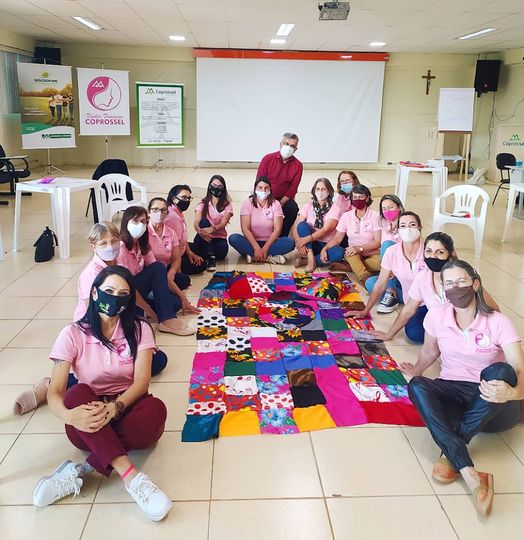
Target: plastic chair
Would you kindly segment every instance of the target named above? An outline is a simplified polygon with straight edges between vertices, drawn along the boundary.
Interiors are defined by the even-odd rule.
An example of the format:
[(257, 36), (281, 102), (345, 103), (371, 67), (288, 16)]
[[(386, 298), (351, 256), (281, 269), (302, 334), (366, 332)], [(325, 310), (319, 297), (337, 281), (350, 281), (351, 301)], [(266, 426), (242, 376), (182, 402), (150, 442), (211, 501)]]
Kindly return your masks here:
[[(7, 196), (11, 196), (15, 195), (15, 185), (20, 179), (29, 177), (31, 173), (27, 159), (28, 155), (12, 156), (7, 156), (2, 146), (0, 144), (0, 184), (9, 184), (10, 188), (8, 192), (0, 192), (0, 195)], [(15, 165), (14, 161), (24, 162), (25, 166), (21, 168)], [(0, 205), (7, 205), (8, 201), (0, 201)]]
[[(496, 199), (501, 188), (502, 189), (507, 190), (510, 188), (506, 185), (510, 183), (510, 177), (509, 168), (516, 165), (516, 158), (513, 154), (507, 153), (499, 153), (496, 157), (496, 166), (499, 170), (501, 179), (499, 185), (492, 203), (494, 205)], [(507, 178), (504, 177), (504, 171), (508, 172), (507, 173)]]
[[(433, 223), (433, 231), (440, 231), (445, 223), (454, 223), (468, 226), (473, 230), (475, 243), (475, 256), (479, 257), (481, 253), (489, 196), (486, 191), (479, 187), (471, 185), (460, 185), (448, 189), (439, 197), (435, 201)], [(445, 207), (445, 199), (450, 196), (454, 196), (454, 208), (451, 214), (440, 210)], [(474, 214), (479, 196), (483, 200), (479, 215)]]
[[(98, 191), (97, 204), (98, 216), (101, 221), (111, 221), (113, 215), (131, 206), (140, 205), (147, 206), (147, 197), (146, 188), (128, 176), (121, 174), (107, 174), (99, 179), (100, 187)], [(133, 197), (135, 191), (140, 191), (140, 198), (128, 200), (127, 185), (131, 185), (133, 192)]]

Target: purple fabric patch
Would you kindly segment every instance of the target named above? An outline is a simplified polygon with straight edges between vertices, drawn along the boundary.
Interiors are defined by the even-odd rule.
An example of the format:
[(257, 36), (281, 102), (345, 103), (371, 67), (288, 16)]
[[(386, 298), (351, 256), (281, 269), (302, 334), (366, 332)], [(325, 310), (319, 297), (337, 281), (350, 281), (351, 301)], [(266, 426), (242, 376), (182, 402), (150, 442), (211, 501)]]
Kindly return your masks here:
[(344, 311), (341, 309), (337, 308), (334, 308), (330, 309), (322, 309), (321, 311), (321, 315), (322, 319), (327, 319), (334, 320), (343, 319), (344, 317)]

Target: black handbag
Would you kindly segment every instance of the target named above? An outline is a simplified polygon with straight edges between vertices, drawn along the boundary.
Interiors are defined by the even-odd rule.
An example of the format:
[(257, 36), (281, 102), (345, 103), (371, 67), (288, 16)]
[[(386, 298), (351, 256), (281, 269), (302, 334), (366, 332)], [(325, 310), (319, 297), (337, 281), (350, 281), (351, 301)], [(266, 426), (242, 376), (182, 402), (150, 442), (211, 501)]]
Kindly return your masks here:
[(35, 250), (35, 262), (45, 262), (50, 260), (54, 257), (55, 247), (58, 246), (58, 241), (56, 235), (47, 225), (45, 229), (33, 245), (36, 249)]

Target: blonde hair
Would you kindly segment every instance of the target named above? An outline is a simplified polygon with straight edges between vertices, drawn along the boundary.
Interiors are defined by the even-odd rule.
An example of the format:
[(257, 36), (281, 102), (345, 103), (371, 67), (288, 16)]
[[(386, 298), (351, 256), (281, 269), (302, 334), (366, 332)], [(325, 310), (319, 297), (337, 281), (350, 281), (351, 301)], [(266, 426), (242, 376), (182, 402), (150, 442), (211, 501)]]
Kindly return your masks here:
[(101, 222), (94, 225), (93, 226), (88, 236), (88, 238), (91, 244), (94, 244), (101, 240), (103, 237), (108, 235), (115, 238), (120, 239), (120, 233), (117, 227), (113, 223), (107, 222)]

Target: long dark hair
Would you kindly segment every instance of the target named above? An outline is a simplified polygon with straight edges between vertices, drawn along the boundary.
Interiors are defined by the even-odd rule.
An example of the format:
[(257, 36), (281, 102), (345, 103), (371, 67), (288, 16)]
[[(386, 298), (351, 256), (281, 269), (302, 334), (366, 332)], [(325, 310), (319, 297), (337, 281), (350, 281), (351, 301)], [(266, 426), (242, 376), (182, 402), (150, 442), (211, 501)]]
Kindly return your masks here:
[(449, 260), (454, 258), (453, 254), (455, 250), (454, 246), (454, 242), (451, 236), (443, 232), (437, 231), (427, 236), (424, 242), (424, 247), (426, 247), (429, 241), (437, 241), (441, 243), (449, 254)]
[(216, 208), (218, 212), (222, 212), (231, 201), (230, 197), (227, 191), (227, 186), (224, 177), (218, 174), (214, 174), (211, 178), (208, 184), (207, 192), (205, 196), (202, 200), (203, 205), (202, 216), (204, 218), (209, 218), (209, 204), (211, 204), (213, 195), (211, 194), (210, 189), (211, 183), (215, 180), (219, 180), (222, 184), (224, 188), (224, 192), (222, 194), (218, 199), (217, 203)]
[(96, 302), (93, 298), (92, 293), (92, 289), (99, 287), (103, 284), (107, 277), (111, 275), (117, 275), (123, 278), (127, 282), (130, 292), (130, 299), (128, 305), (119, 315), (120, 324), (129, 347), (133, 360), (136, 360), (138, 345), (141, 339), (141, 322), (147, 320), (137, 315), (136, 308), (136, 290), (133, 284), (132, 275), (128, 269), (122, 266), (116, 265), (105, 267), (97, 276), (93, 282), (86, 313), (80, 320), (75, 323), (86, 334), (91, 335), (98, 339), (103, 345), (112, 350), (116, 350), (116, 346), (108, 339), (103, 335), (100, 315), (97, 309)]
[(169, 206), (176, 206), (176, 203), (173, 202), (173, 198), (178, 196), (178, 195), (182, 190), (186, 190), (192, 193), (192, 191), (190, 187), (186, 184), (177, 184), (179, 185), (174, 185), (169, 191), (167, 197), (167, 201)]
[[(127, 228), (128, 222), (134, 218), (144, 216), (148, 219), (148, 212), (143, 206), (131, 206), (124, 211), (121, 224), (120, 234), (123, 241), (128, 250), (131, 250), (134, 246), (136, 240), (132, 237)], [(148, 228), (146, 227), (144, 234), (137, 240), (142, 254), (145, 255), (150, 251)]]
[(488, 305), (484, 297), (482, 282), (481, 278), (477, 271), (466, 261), (458, 259), (450, 259), (444, 266), (441, 271), (442, 284), (445, 281), (443, 276), (445, 271), (452, 268), (460, 268), (466, 271), (466, 272), (474, 282), (476, 279), (479, 283), (479, 287), (475, 294), (476, 304), (476, 313), (481, 313), (484, 315), (488, 316), (496, 311)]
[(260, 176), (255, 181), (253, 189), (253, 193), (250, 197), (252, 201), (253, 207), (258, 207), (257, 197), (255, 192), (256, 188), (259, 183), (265, 183), (269, 186), (270, 190), (270, 194), (266, 200), (268, 201), (268, 206), (271, 206), (276, 199), (274, 197), (272, 192), (272, 188), (271, 181), (265, 176)]

